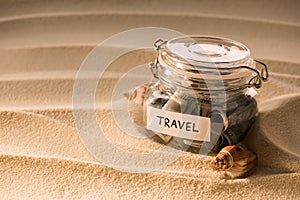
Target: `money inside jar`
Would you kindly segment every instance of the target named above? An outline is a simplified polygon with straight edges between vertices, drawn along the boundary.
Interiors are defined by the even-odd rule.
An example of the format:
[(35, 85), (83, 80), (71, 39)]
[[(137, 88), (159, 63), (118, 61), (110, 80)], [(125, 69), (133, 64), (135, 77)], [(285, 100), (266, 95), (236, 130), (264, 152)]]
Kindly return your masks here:
[(257, 103), (254, 97), (256, 93), (255, 88), (260, 88), (262, 85), (262, 81), (266, 81), (268, 77), (267, 66), (263, 63), (255, 60), (251, 58), (249, 49), (244, 45), (238, 42), (227, 39), (214, 37), (192, 36), (186, 36), (172, 39), (168, 41), (158, 40), (154, 45), (157, 51), (157, 58), (150, 66), (153, 76), (153, 82), (143, 86), (142, 102), (138, 105), (143, 108), (139, 110), (139, 125), (142, 126), (154, 135), (155, 140), (166, 145), (193, 152), (217, 152), (222, 148), (226, 146), (236, 144), (243, 140), (258, 114)]

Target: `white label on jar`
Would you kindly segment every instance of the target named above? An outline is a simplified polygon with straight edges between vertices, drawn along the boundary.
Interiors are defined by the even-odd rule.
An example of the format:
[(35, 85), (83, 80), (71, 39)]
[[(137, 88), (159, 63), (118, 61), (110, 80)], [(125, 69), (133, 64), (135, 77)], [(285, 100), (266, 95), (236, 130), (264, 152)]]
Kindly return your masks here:
[(174, 112), (167, 111), (149, 106), (147, 108), (147, 129), (164, 134), (182, 138), (201, 141), (210, 141), (210, 118), (191, 115)]

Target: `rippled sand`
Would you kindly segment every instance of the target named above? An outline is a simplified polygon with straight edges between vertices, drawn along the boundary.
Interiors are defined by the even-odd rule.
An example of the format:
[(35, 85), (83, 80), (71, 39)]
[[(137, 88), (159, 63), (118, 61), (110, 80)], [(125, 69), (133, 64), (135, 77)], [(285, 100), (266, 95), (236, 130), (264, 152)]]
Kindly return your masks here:
[[(251, 1), (220, 3), (187, 1), (183, 4), (178, 1), (125, 2), (113, 1), (104, 3), (77, 1), (25, 1), (0, 1), (0, 194), (3, 199), (34, 199), (38, 198), (57, 199), (65, 198), (108, 199), (175, 199), (228, 198), (297, 199), (300, 195), (300, 128), (299, 124), (300, 110), (300, 47), (299, 1), (261, 1), (254, 6)], [(244, 142), (249, 148), (258, 154), (259, 166), (253, 175), (248, 178), (230, 180), (221, 178), (209, 168), (208, 164), (212, 157), (201, 159), (199, 155), (184, 153), (181, 158), (159, 171), (147, 174), (119, 171), (105, 166), (94, 159), (82, 143), (75, 126), (72, 110), (72, 95), (76, 74), (83, 60), (98, 43), (113, 34), (132, 28), (150, 26), (170, 28), (188, 34), (214, 35), (231, 38), (245, 43), (251, 50), (254, 57), (267, 62), (270, 72), (270, 79), (259, 91), (259, 104), (260, 116)], [(122, 57), (114, 63), (111, 69), (98, 85), (96, 96), (96, 116), (109, 138), (118, 147), (137, 152), (145, 152), (162, 147), (150, 140), (141, 140), (124, 135), (114, 122), (110, 108), (110, 100), (113, 90), (118, 84), (123, 72), (138, 64), (150, 62), (153, 58), (154, 52), (136, 51)]]

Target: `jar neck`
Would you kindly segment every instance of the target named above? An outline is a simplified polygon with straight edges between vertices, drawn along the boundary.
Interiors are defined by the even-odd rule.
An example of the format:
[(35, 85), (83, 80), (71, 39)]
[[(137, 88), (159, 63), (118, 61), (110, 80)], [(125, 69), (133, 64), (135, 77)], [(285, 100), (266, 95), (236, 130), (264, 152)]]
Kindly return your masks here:
[(194, 95), (199, 99), (205, 99), (209, 101), (226, 102), (235, 100), (245, 93), (245, 90), (249, 87), (248, 83), (249, 77), (245, 76), (229, 78), (223, 77), (230, 72), (221, 72), (217, 70), (211, 71), (207, 73), (200, 70), (202, 69), (191, 71), (177, 69), (171, 66), (161, 65), (163, 64), (158, 64), (157, 69), (157, 78), (160, 82), (162, 87), (167, 91), (181, 91)]

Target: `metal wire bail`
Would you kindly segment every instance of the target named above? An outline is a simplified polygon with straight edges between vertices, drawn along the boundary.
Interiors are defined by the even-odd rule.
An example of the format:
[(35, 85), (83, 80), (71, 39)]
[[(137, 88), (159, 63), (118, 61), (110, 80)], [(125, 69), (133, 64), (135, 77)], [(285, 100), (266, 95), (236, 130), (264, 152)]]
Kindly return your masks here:
[(269, 76), (267, 66), (266, 64), (260, 61), (256, 60), (254, 60), (255, 62), (261, 66), (262, 66), (261, 73), (262, 82), (263, 81), (267, 81)]
[(157, 53), (156, 58), (154, 62), (151, 62), (148, 64), (151, 71), (154, 77), (154, 78), (158, 78), (157, 73), (157, 68), (159, 63), (158, 60), (158, 56), (160, 48), (168, 42), (161, 39), (158, 39), (158, 40), (154, 42), (154, 46), (156, 49)]
[(161, 48), (161, 46), (167, 43), (168, 42), (161, 39), (158, 39), (158, 40), (154, 42), (154, 47), (155, 47), (157, 51)]
[(241, 66), (241, 68), (245, 68), (250, 70), (256, 73), (256, 75), (249, 80), (248, 84), (250, 87), (254, 86), (256, 88), (261, 88), (262, 84), (262, 81), (267, 81), (267, 80), (269, 76), (267, 66), (266, 64), (260, 61), (254, 60), (255, 62), (261, 66), (262, 66), (262, 68), (260, 72), (258, 70), (248, 66)]
[(148, 63), (150, 69), (152, 74), (153, 74), (154, 78), (158, 79), (156, 78), (158, 78), (157, 73), (157, 69), (158, 65), (157, 67), (158, 62), (157, 64), (158, 60), (156, 58), (154, 62), (152, 62)]

